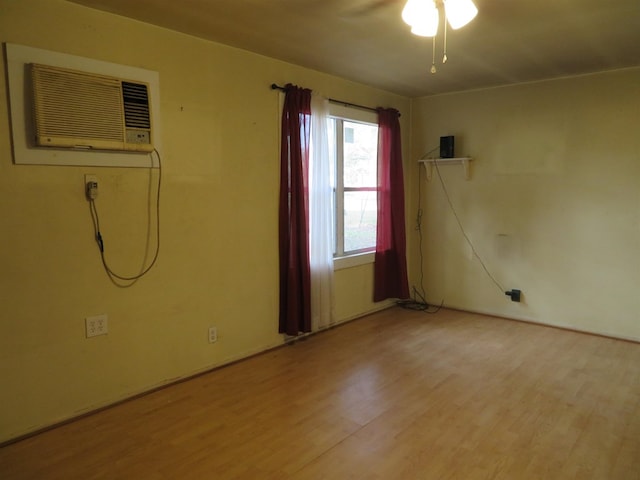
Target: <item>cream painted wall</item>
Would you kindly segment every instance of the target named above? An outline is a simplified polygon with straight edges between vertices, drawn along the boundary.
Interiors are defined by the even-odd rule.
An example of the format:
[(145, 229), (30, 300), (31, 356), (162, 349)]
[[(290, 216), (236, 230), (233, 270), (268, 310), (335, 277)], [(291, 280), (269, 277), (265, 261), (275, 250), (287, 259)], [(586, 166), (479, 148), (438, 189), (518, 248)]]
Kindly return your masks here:
[[(271, 82), (300, 84), (332, 97), (362, 104), (392, 106), (405, 113), (401, 120), (408, 152), (410, 120), (408, 99), (275, 60), (57, 0), (0, 0), (0, 41), (14, 43), (158, 71), (160, 75), (163, 143), (162, 242), (158, 265), (132, 288), (120, 289), (111, 284), (102, 269), (93, 238), (89, 209), (82, 190), (84, 173), (97, 173), (100, 183), (99, 210), (109, 258), (115, 269), (127, 274), (139, 265), (145, 240), (147, 171), (140, 169), (27, 166), (12, 164), (4, 64), (0, 82), (0, 433), (1, 442), (166, 383), (281, 344), (284, 339), (277, 333), (278, 313), (277, 231), (279, 94), (269, 89)], [(371, 301), (371, 267), (363, 266), (336, 272), (336, 304), (339, 320), (346, 320), (380, 307)], [(109, 314), (109, 335), (84, 339), (84, 317), (101, 313)], [(218, 326), (219, 341), (213, 345), (207, 343), (207, 326)]]
[[(456, 135), (456, 154), (473, 156), (471, 180), (464, 181), (461, 166), (446, 165), (439, 167), (452, 201), (471, 241), (500, 285), (505, 289), (520, 288), (525, 296), (521, 304), (511, 302), (486, 275), (461, 234), (434, 169), (434, 179), (422, 182), (425, 286), (430, 300), (464, 310), (478, 311), (630, 339), (640, 340), (640, 134), (640, 68), (572, 78), (419, 99), (413, 103), (412, 158), (411, 166), (413, 215), (416, 211), (418, 166), (416, 160), (439, 143), (439, 136)], [(414, 259), (418, 248), (415, 234), (412, 243)]]

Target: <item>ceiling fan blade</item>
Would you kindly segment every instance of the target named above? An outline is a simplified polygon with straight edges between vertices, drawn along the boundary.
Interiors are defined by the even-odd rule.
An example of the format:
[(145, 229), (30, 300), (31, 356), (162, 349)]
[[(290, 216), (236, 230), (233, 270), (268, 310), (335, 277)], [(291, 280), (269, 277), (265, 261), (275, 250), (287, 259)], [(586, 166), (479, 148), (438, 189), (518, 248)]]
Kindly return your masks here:
[(400, 2), (402, 0), (371, 0), (365, 4), (355, 8), (348, 10), (347, 16), (354, 17), (366, 15), (373, 13), (379, 10)]

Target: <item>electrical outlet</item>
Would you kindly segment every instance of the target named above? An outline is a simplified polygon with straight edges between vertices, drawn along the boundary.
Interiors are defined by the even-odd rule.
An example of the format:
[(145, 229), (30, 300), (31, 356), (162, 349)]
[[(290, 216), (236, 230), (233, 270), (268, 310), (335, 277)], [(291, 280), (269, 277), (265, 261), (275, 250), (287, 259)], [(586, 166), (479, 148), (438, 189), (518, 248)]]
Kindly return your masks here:
[(208, 332), (208, 339), (209, 343), (215, 343), (217, 340), (217, 328), (215, 327), (209, 327)]
[(85, 318), (86, 336), (88, 338), (101, 335), (106, 335), (108, 332), (108, 318), (107, 314), (98, 315)]
[(97, 198), (98, 186), (98, 179), (96, 175), (90, 174), (84, 174), (84, 188), (85, 196), (90, 200)]

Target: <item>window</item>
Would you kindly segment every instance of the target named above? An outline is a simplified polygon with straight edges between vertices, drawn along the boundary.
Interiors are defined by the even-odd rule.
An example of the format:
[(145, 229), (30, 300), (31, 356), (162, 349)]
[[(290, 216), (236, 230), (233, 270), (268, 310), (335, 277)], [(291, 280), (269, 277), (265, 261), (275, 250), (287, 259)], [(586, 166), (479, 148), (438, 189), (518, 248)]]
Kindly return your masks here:
[(329, 134), (334, 167), (335, 215), (336, 220), (335, 237), (335, 258), (374, 251), (376, 243), (377, 206), (377, 152), (378, 134), (377, 117), (375, 113), (369, 112), (364, 113), (343, 107), (340, 116), (336, 115), (332, 106), (332, 116)]

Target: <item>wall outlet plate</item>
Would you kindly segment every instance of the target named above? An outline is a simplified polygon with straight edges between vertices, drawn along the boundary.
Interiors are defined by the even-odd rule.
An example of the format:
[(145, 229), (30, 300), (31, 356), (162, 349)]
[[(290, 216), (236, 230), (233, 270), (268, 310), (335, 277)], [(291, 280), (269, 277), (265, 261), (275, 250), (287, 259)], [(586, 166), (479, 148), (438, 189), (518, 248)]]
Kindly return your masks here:
[[(84, 191), (85, 195), (88, 199), (95, 198), (96, 195), (97, 197), (97, 192), (98, 180), (97, 175), (91, 174), (85, 174), (84, 177)], [(90, 197), (89, 190), (89, 184), (95, 184), (95, 193), (94, 197)]]
[(108, 318), (107, 314), (95, 315), (97, 316), (86, 317), (85, 319), (86, 337), (88, 338), (96, 336), (105, 335), (108, 333)]
[(217, 328), (215, 327), (209, 327), (208, 332), (208, 339), (209, 343), (215, 343), (217, 340)]

